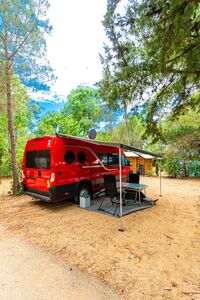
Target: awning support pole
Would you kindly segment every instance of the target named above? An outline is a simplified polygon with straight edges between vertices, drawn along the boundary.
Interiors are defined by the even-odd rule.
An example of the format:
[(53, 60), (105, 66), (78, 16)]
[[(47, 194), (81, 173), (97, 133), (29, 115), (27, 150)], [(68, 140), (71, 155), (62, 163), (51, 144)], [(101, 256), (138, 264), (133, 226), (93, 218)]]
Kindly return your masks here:
[(162, 187), (161, 174), (161, 159), (159, 159), (159, 169), (160, 183), (160, 195), (162, 198)]
[(122, 212), (123, 214), (122, 209), (122, 161), (121, 157), (122, 157), (121, 153), (121, 149), (119, 146), (119, 171), (120, 175), (119, 173), (120, 177), (119, 175), (120, 179), (120, 214), (121, 224), (121, 228), (119, 229), (123, 230), (122, 221)]

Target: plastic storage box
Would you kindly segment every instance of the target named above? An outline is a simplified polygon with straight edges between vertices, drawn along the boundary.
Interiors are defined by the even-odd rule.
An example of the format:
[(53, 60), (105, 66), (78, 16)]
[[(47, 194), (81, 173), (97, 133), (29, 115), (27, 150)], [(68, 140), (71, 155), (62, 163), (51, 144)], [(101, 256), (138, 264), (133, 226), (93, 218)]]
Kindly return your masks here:
[(90, 206), (90, 202), (91, 198), (90, 200), (90, 195), (86, 194), (82, 195), (80, 197), (80, 207), (82, 208), (86, 208)]

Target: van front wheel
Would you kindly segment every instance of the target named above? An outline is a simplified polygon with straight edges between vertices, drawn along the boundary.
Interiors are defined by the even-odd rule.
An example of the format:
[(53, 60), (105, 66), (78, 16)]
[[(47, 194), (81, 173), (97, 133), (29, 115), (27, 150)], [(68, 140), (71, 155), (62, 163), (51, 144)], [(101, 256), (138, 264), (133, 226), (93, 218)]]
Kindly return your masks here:
[(80, 202), (80, 197), (85, 194), (92, 196), (91, 195), (91, 188), (86, 184), (82, 185), (78, 188), (78, 189), (74, 198), (75, 201), (78, 205)]

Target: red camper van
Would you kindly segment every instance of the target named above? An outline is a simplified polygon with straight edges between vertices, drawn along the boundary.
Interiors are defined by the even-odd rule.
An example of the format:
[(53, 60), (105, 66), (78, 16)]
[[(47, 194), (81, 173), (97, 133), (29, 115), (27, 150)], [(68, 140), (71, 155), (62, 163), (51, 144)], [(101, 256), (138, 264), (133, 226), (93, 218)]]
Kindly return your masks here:
[[(61, 201), (68, 198), (74, 197), (78, 204), (81, 193), (87, 193), (92, 194), (103, 188), (103, 175), (107, 173), (114, 174), (117, 178), (119, 175), (119, 164), (118, 147), (114, 145), (87, 139), (58, 134), (57, 136), (46, 136), (29, 140), (26, 145), (24, 153), (23, 164), (23, 185), (24, 193), (30, 195), (35, 198), (50, 202), (54, 202)], [(127, 181), (128, 173), (130, 169), (130, 164), (122, 150), (122, 181)]]

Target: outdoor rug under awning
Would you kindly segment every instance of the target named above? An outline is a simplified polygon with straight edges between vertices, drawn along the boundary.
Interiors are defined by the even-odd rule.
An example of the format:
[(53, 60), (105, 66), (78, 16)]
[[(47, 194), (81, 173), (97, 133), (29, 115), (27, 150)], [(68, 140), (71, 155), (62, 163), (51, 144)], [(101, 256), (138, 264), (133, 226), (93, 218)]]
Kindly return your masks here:
[[(101, 213), (117, 217), (120, 217), (120, 208), (119, 204), (115, 215), (112, 214), (114, 213), (116, 206), (116, 204), (111, 205), (111, 201), (109, 198), (105, 198), (105, 199), (102, 206), (100, 207), (104, 210), (99, 210), (99, 207), (101, 202), (103, 198), (101, 197), (100, 197), (91, 201), (91, 206), (86, 208), (87, 210)], [(145, 209), (150, 208), (155, 205), (154, 204), (147, 202), (142, 202), (140, 206), (138, 202), (135, 203), (130, 201), (129, 202), (127, 201), (125, 206), (123, 206), (123, 212), (122, 216), (125, 216), (131, 213), (139, 211)]]

